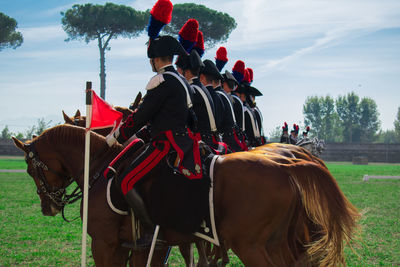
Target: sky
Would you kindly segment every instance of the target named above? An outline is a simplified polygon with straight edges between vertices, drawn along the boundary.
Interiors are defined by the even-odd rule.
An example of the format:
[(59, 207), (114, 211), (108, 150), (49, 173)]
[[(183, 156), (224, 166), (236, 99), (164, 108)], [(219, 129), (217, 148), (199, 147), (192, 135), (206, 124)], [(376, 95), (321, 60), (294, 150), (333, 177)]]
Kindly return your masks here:
[[(242, 60), (255, 71), (253, 85), (264, 94), (255, 100), (263, 113), (264, 131), (267, 136), (283, 123), (304, 125), (303, 105), (308, 97), (312, 96), (336, 98), (354, 92), (361, 98), (365, 97), (372, 98), (377, 104), (382, 130), (392, 130), (400, 102), (400, 0), (230, 0), (176, 1), (172, 0), (172, 4), (188, 2), (205, 5), (215, 10), (228, 13), (237, 21), (237, 27), (226, 42), (207, 50), (203, 58), (213, 60), (218, 46), (227, 47), (229, 61), (224, 69), (231, 70), (236, 60)], [(7, 48), (0, 51), (0, 131), (7, 125), (12, 132), (24, 132), (41, 118), (54, 123), (64, 122), (61, 110), (72, 116), (78, 108), (85, 114), (85, 81), (92, 81), (94, 90), (99, 94), (99, 51), (96, 42), (73, 41), (65, 42), (67, 35), (62, 29), (60, 12), (65, 11), (74, 4), (85, 4), (89, 1), (51, 0), (0, 0), (0, 11), (17, 20), (18, 29), (24, 36), (24, 43), (16, 49)], [(153, 74), (146, 53), (147, 34), (134, 39), (114, 38), (110, 43), (111, 50), (106, 52), (106, 101), (117, 106), (128, 106), (134, 99), (139, 91), (145, 93), (145, 86)], [(134, 0), (89, 2), (101, 4), (109, 2), (130, 6), (138, 10), (150, 9), (156, 1)]]

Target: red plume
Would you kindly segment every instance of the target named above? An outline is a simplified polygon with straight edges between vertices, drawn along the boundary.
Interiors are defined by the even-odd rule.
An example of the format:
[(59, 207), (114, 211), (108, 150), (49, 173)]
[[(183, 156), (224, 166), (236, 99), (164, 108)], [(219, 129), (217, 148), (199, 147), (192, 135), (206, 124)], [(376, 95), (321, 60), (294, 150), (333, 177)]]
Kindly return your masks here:
[(222, 47), (219, 47), (216, 53), (216, 55), (215, 59), (220, 60), (226, 62), (228, 61), (227, 55), (227, 51), (226, 48), (221, 46)]
[(172, 15), (173, 5), (170, 0), (158, 0), (155, 4), (150, 12), (151, 15), (157, 20), (166, 24), (167, 24), (171, 21)]
[(197, 20), (195, 19), (189, 19), (183, 26), (179, 32), (179, 34), (183, 39), (194, 43), (197, 39), (199, 24)]
[(250, 79), (250, 75), (248, 69), (245, 69), (244, 77), (243, 81), (250, 83), (251, 82)]
[(245, 63), (243, 61), (239, 60), (235, 63), (235, 64), (232, 70), (233, 71), (235, 71), (242, 74), (243, 75), (245, 75)]
[(308, 125), (306, 128), (307, 133), (309, 130), (310, 132), (310, 127)]
[(250, 76), (250, 82), (253, 82), (253, 70), (251, 68), (247, 68), (248, 71)]
[(194, 47), (199, 48), (203, 50), (204, 50), (204, 44), (203, 33), (200, 31), (198, 31), (196, 44), (195, 45)]

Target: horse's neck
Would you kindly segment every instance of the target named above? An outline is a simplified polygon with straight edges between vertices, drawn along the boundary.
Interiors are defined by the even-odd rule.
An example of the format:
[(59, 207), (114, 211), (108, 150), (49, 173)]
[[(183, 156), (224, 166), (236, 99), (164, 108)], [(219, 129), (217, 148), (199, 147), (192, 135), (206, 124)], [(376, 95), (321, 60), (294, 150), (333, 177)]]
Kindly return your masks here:
[(106, 143), (102, 144), (98, 144), (88, 152), (85, 151), (85, 145), (81, 146), (76, 144), (65, 144), (65, 149), (60, 149), (60, 151), (63, 151), (60, 156), (63, 161), (63, 165), (67, 167), (69, 173), (74, 179), (80, 188), (83, 188), (84, 182), (85, 153), (89, 153), (89, 180), (93, 179), (93, 176), (100, 175), (100, 171), (105, 167), (105, 164), (109, 163), (116, 155), (116, 151), (110, 151)]

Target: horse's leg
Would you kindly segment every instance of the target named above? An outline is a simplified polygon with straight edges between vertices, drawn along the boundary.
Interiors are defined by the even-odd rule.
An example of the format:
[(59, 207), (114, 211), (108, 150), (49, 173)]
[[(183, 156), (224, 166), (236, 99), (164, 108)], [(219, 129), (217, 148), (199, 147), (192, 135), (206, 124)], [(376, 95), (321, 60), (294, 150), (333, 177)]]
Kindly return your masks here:
[(113, 266), (126, 266), (129, 259), (130, 249), (128, 248), (123, 247), (119, 244), (118, 244), (115, 251), (113, 255)]
[(101, 239), (92, 238), (91, 249), (92, 247), (92, 253), (96, 266), (100, 267), (117, 266), (126, 266), (128, 260), (129, 254), (129, 250), (125, 251), (125, 255), (117, 255), (119, 256), (123, 256), (123, 258), (117, 259), (115, 258), (116, 254), (120, 254), (117, 252), (118, 244), (117, 242), (112, 242)]
[(186, 266), (190, 266), (190, 267), (194, 266), (193, 248), (193, 244), (192, 243), (188, 244), (190, 243), (186, 244), (179, 245), (179, 249), (181, 253), (181, 254), (184, 259)]
[(225, 266), (229, 263), (229, 259), (227, 251), (229, 250), (227, 248), (224, 241), (222, 239), (220, 246), (220, 255), (222, 259), (222, 261), (220, 267), (224, 267)]
[[(150, 249), (147, 249), (143, 250), (132, 250), (132, 251), (129, 263), (130, 267), (144, 267), (146, 266)], [(168, 265), (169, 264), (164, 264), (165, 258), (166, 257), (168, 248), (164, 248), (166, 249), (160, 249), (154, 250), (154, 253), (152, 258), (151, 265), (153, 267), (167, 267)]]
[(207, 267), (208, 265), (207, 257), (206, 252), (206, 250), (205, 245), (206, 247), (206, 242), (202, 240), (199, 240), (195, 242), (198, 252), (199, 256), (199, 260), (197, 264), (197, 267)]
[(211, 245), (211, 243), (207, 243), (210, 245), (210, 250), (208, 256), (209, 262), (209, 266), (219, 266), (217, 265), (219, 258), (220, 260), (220, 247), (219, 247), (215, 245)]
[(284, 267), (287, 265), (275, 265), (270, 262), (265, 246), (262, 245), (252, 246), (248, 243), (249, 247), (241, 246), (237, 246), (233, 249), (245, 266), (250, 267), (264, 267), (275, 266)]

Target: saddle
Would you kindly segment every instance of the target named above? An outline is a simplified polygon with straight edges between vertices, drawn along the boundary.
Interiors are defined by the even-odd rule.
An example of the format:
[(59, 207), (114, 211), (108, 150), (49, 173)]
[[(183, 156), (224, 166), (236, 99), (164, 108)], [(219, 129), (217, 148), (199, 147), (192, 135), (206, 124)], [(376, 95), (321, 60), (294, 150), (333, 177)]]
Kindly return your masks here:
[[(199, 233), (201, 237), (211, 236), (211, 241), (215, 239), (212, 236), (216, 236), (215, 225), (212, 227), (214, 219), (210, 212), (210, 205), (212, 205), (212, 198), (210, 202), (210, 169), (211, 163), (215, 161), (213, 151), (204, 142), (199, 143), (202, 161), (203, 175), (202, 179), (189, 179), (177, 170), (172, 163), (176, 162), (176, 154), (171, 153), (165, 158), (165, 162), (160, 164), (152, 170), (153, 171), (164, 175), (159, 175), (152, 179), (151, 185), (149, 189), (145, 189), (142, 183), (138, 185), (138, 190), (144, 198), (148, 212), (154, 223), (166, 228), (172, 229), (178, 232), (189, 234), (194, 233)], [(108, 195), (110, 199), (110, 207), (116, 212), (122, 215), (127, 215), (129, 207), (125, 202), (120, 190), (115, 186), (113, 182), (110, 182)]]

